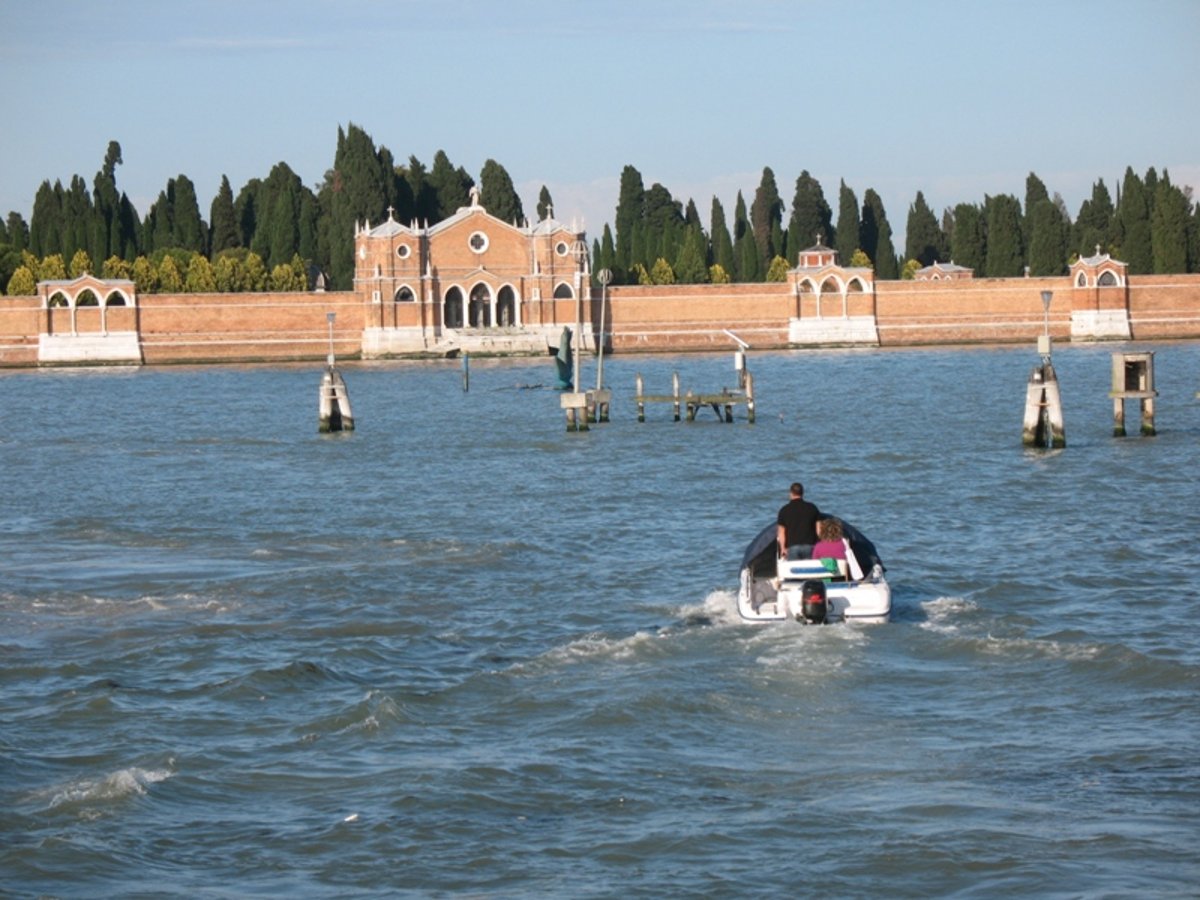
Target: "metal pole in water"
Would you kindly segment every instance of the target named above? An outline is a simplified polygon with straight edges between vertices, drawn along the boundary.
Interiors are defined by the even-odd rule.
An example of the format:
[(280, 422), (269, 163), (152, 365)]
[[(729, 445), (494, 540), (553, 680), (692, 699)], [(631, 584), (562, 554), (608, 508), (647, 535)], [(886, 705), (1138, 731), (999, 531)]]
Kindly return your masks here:
[(463, 353), (462, 360), (462, 389), (464, 393), (469, 392), (469, 382), (470, 378), (469, 363), (469, 353)]
[(596, 386), (597, 392), (603, 388), (603, 369), (605, 334), (606, 294), (606, 289), (612, 278), (612, 273), (610, 269), (604, 268), (597, 273), (597, 279), (601, 286), (600, 326), (599, 330), (598, 349), (597, 381)]

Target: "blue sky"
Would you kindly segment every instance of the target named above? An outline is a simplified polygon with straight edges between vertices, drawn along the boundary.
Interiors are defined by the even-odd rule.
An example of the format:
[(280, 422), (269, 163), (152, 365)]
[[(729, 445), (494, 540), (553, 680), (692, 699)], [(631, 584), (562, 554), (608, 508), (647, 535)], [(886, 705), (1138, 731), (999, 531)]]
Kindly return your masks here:
[(706, 224), (714, 194), (731, 218), (738, 189), (751, 201), (765, 165), (773, 168), (788, 215), (796, 178), (805, 169), (819, 180), (836, 215), (839, 180), (844, 179), (861, 201), (866, 188), (876, 189), (898, 234), (918, 189), (934, 210), (1003, 192), (1022, 196), (1030, 170), (1064, 198), (1073, 218), (1099, 177), (1115, 192), (1126, 167), (1168, 169), (1175, 183), (1200, 186), (1200, 122), (1194, 99), (1200, 84), (1200, 4), (1197, 0), (906, 2), (895, 0), (331, 0), (169, 2), (165, 0), (0, 0), (0, 216), (13, 208), (28, 218), (38, 184), (81, 174), (90, 185), (112, 138), (123, 146), (117, 183), (143, 215), (169, 178), (185, 173), (196, 185), (204, 216), (224, 173), (235, 189), (284, 160), (312, 187), (332, 164), (338, 126), (355, 122), (402, 161), (414, 154), (428, 165), (439, 148), (476, 178), (489, 156), (507, 168), (531, 218), (542, 183), (550, 188), (560, 221), (580, 220), (594, 237), (613, 219), (621, 169), (628, 163), (684, 201), (693, 197)]

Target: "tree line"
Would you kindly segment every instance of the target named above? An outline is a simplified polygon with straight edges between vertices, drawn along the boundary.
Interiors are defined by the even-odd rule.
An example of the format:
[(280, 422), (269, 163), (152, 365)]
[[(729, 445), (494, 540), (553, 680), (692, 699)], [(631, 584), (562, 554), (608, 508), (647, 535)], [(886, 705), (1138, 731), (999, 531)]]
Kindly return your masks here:
[(844, 180), (839, 183), (836, 218), (819, 182), (805, 170), (797, 178), (788, 222), (773, 170), (766, 166), (749, 207), (739, 191), (731, 226), (720, 200), (713, 197), (707, 230), (692, 199), (683, 204), (658, 182), (645, 189), (641, 174), (631, 165), (623, 169), (613, 230), (607, 223), (593, 247), (594, 269), (609, 268), (615, 283), (661, 284), (783, 281), (803, 249), (819, 244), (835, 249), (843, 265), (873, 268), (876, 279), (911, 278), (916, 270), (938, 261), (972, 268), (980, 278), (1065, 274), (1073, 260), (1102, 251), (1128, 263), (1131, 274), (1200, 272), (1200, 207), (1193, 203), (1191, 188), (1173, 185), (1165, 168), (1161, 176), (1152, 167), (1143, 178), (1127, 167), (1115, 201), (1101, 178), (1073, 221), (1060, 194), (1052, 195), (1034, 172), (1026, 178), (1024, 202), (1010, 193), (984, 197), (981, 203), (962, 202), (936, 216), (919, 190), (907, 213), (904, 252), (897, 252), (887, 214), (878, 192), (868, 187), (861, 202)]
[[(614, 219), (592, 243), (592, 270), (610, 269), (615, 284), (713, 283), (782, 281), (802, 250), (819, 242), (837, 250), (843, 265), (873, 267), (876, 279), (901, 279), (938, 260), (972, 268), (979, 277), (1065, 274), (1071, 261), (1100, 249), (1128, 263), (1132, 274), (1200, 272), (1200, 210), (1192, 200), (1191, 188), (1173, 185), (1166, 170), (1139, 175), (1127, 167), (1115, 201), (1101, 178), (1072, 220), (1063, 200), (1031, 172), (1026, 180), (1024, 199), (1005, 193), (949, 207), (937, 217), (919, 190), (907, 213), (905, 247), (898, 252), (882, 198), (869, 187), (860, 199), (842, 180), (838, 186), (836, 218), (819, 182), (804, 170), (797, 178), (788, 217), (773, 171), (766, 166), (749, 205), (739, 191), (731, 221), (715, 196), (706, 223), (692, 198), (684, 203), (658, 182), (646, 188), (639, 170), (629, 164), (622, 170)], [(332, 290), (352, 287), (354, 222), (383, 220), (389, 212), (403, 224), (434, 225), (467, 204), (476, 180), (439, 150), (428, 168), (413, 155), (404, 164), (352, 122), (338, 131), (333, 164), (319, 185), (309, 189), (284, 161), (235, 191), (224, 175), (204, 219), (194, 183), (183, 173), (169, 181), (142, 218), (117, 185), (116, 169), (122, 164), (120, 144), (112, 140), (91, 186), (77, 174), (67, 187), (47, 180), (37, 189), (28, 225), (16, 211), (0, 222), (0, 285), (9, 294), (31, 294), (38, 280), (73, 277), (85, 271), (109, 278), (131, 278), (142, 292), (297, 290), (321, 273)], [(523, 205), (504, 166), (488, 158), (479, 175), (483, 206), (505, 222), (524, 223)], [(550, 214), (553, 199), (543, 185), (535, 213), (539, 220)]]

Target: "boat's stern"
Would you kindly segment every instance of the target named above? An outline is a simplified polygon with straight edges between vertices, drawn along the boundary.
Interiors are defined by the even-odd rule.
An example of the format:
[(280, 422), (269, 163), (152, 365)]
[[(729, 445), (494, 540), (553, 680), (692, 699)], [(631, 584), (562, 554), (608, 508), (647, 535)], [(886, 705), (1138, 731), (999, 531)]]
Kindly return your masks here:
[(749, 567), (742, 569), (738, 597), (738, 611), (742, 618), (751, 621), (778, 621), (789, 619), (806, 622), (812, 618), (805, 610), (805, 585), (815, 583), (823, 586), (826, 600), (825, 622), (851, 621), (873, 623), (888, 621), (891, 609), (891, 591), (880, 570), (872, 571), (868, 577), (859, 581), (832, 580), (830, 572), (817, 560), (779, 560), (776, 578), (757, 577)]

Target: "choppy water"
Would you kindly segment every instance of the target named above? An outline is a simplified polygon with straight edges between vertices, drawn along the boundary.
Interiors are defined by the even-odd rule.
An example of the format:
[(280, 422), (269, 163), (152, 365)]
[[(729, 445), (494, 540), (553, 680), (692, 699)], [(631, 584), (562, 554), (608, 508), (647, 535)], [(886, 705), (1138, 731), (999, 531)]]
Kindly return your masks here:
[[(610, 359), (614, 421), (582, 435), (565, 432), (549, 362), (473, 360), (468, 394), (457, 362), (344, 366), (359, 430), (346, 436), (316, 434), (318, 367), (0, 373), (0, 894), (16, 896), (409, 896), (538, 897), (895, 896), (1194, 896), (1200, 881), (1200, 640), (1196, 623), (1200, 345), (1157, 345), (1158, 437), (1111, 438), (1110, 346), (1056, 349), (1069, 447), (1053, 453), (1020, 448), (1021, 417), (1033, 349), (750, 354), (760, 400), (758, 423), (673, 423), (666, 406), (635, 422), (634, 376), (665, 392), (676, 369), (685, 385), (707, 390), (733, 383), (732, 355)], [(732, 603), (741, 551), (800, 477), (817, 504), (860, 525), (888, 563), (897, 612), (887, 626), (743, 626)]]

